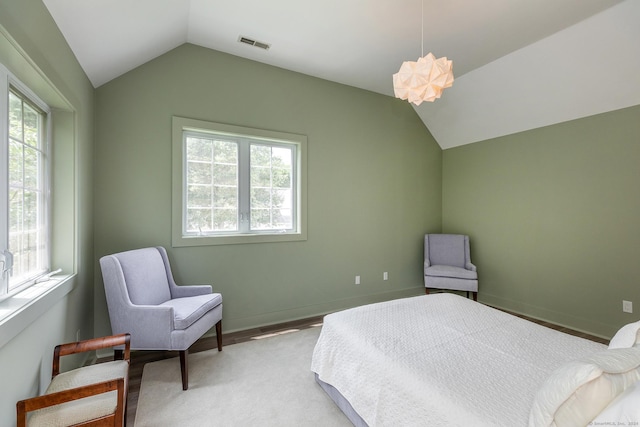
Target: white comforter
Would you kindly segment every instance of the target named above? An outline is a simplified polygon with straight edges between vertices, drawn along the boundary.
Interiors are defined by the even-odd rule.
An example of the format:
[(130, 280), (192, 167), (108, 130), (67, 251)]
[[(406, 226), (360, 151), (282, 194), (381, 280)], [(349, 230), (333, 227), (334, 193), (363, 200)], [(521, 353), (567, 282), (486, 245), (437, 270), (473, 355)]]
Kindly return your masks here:
[(441, 293), (374, 304), (327, 315), (313, 355), (311, 368), (321, 380), (334, 386), (350, 403), (369, 426), (506, 426), (511, 427), (526, 426), (535, 393), (552, 371), (566, 362), (607, 348), (603, 345), (552, 330), (453, 294)]

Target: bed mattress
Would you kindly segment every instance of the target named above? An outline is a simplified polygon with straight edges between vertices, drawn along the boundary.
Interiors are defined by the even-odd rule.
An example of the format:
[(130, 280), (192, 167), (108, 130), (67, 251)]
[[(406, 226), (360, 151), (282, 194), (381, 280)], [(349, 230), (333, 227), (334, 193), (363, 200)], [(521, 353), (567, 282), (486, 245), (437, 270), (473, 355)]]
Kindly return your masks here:
[(372, 304), (327, 315), (313, 354), (311, 369), (319, 379), (335, 388), (369, 426), (526, 426), (535, 393), (552, 371), (569, 361), (606, 349), (604, 345), (553, 330), (453, 294), (441, 293)]

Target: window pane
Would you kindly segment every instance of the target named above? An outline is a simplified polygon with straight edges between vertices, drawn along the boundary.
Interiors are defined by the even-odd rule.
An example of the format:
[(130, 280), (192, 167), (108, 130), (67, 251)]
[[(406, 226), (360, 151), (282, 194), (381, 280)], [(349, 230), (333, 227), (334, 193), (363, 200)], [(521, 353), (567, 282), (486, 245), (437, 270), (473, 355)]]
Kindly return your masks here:
[(251, 166), (260, 166), (269, 167), (271, 164), (271, 147), (269, 146), (251, 144)]
[(23, 154), (23, 146), (22, 144), (11, 141), (9, 149), (9, 177), (10, 187), (22, 187), (23, 177), (23, 167), (24, 163)]
[(258, 187), (271, 188), (271, 172), (270, 168), (266, 167), (256, 166), (251, 166), (251, 183), (252, 187)]
[(238, 148), (237, 143), (229, 141), (216, 140), (214, 144), (215, 150), (215, 154), (214, 161), (217, 163), (237, 164), (238, 160)]
[(236, 231), (238, 228), (237, 223), (238, 214), (237, 209), (233, 208), (227, 209), (214, 209), (214, 231)]
[[(13, 267), (12, 275), (10, 276), (10, 280), (15, 277), (19, 277), (23, 276), (23, 272), (21, 267), (22, 263), (21, 264), (22, 256), (22, 252), (12, 252), (14, 257), (13, 262), (14, 262)], [(17, 248), (21, 247), (21, 243), (23, 235), (18, 233), (10, 233), (9, 238), (9, 248)]]
[(9, 121), (10, 125), (9, 130), (9, 134), (11, 138), (15, 138), (21, 141), (23, 140), (22, 129), (22, 122), (23, 124), (22, 115), (22, 103), (21, 99), (12, 93), (9, 93), (9, 115), (10, 113)]
[(46, 271), (48, 267), (45, 213), (45, 183), (43, 179), (44, 151), (40, 144), (43, 139), (42, 126), (45, 115), (27, 103), (19, 94), (11, 92), (9, 98), (10, 109), (9, 126), (10, 143), (9, 152), (9, 251), (13, 253), (14, 261), (13, 271), (9, 281), (9, 290), (29, 282)]
[(271, 205), (271, 193), (270, 189), (266, 188), (252, 188), (251, 193), (251, 206), (255, 208), (269, 208)]
[(210, 161), (212, 157), (212, 147), (213, 145), (211, 140), (202, 139), (191, 137), (187, 137), (187, 158), (191, 161)]
[(24, 116), (24, 143), (34, 147), (38, 147), (39, 123), (39, 113), (34, 109), (27, 104), (24, 104), (24, 108), (23, 112)]
[(191, 233), (202, 233), (237, 230), (238, 224), (238, 145), (233, 141), (218, 140), (212, 138), (188, 136), (185, 140), (187, 157), (186, 161), (187, 199), (187, 209), (186, 232)]
[(271, 218), (271, 210), (269, 209), (251, 208), (251, 230), (265, 230), (272, 229)]
[(186, 227), (188, 232), (203, 232), (212, 230), (212, 210), (205, 208), (189, 208), (187, 211), (187, 223)]
[(274, 159), (274, 163), (281, 166), (285, 166), (290, 169), (292, 165), (292, 149), (284, 147), (272, 147), (272, 155)]
[(32, 230), (37, 230), (39, 225), (38, 216), (39, 194), (34, 191), (25, 190), (23, 194), (24, 194), (24, 212), (23, 219), (24, 229), (28, 232)]
[(213, 205), (217, 208), (222, 208), (229, 209), (231, 208), (236, 209), (238, 204), (237, 191), (237, 187), (221, 186), (215, 186), (213, 196)]
[(278, 188), (291, 188), (292, 184), (291, 177), (291, 169), (273, 168), (273, 187)]
[(34, 229), (26, 233), (26, 239), (24, 249), (24, 268), (26, 272), (38, 270), (39, 262), (40, 246), (39, 237), (40, 235), (36, 229)]
[(290, 190), (273, 190), (272, 194), (273, 206), (282, 209), (292, 209), (292, 194)]
[(212, 164), (209, 162), (199, 162), (189, 161), (187, 164), (187, 179), (189, 184), (206, 184), (210, 185), (212, 182)]
[(39, 188), (39, 172), (40, 168), (39, 161), (39, 152), (35, 149), (26, 145), (24, 148), (24, 169), (23, 184), (24, 188), (28, 188), (34, 190)]
[(274, 212), (273, 223), (274, 221), (275, 228), (286, 229), (290, 229), (292, 222), (292, 209), (280, 209)]
[[(23, 216), (24, 208), (24, 204), (23, 189), (10, 189), (9, 206), (9, 235), (19, 237), (22, 228), (24, 215)], [(9, 246), (13, 248), (20, 248), (17, 246)], [(20, 241), (15, 239), (14, 243)]]
[(292, 177), (293, 171), (292, 167), (293, 149), (286, 147), (258, 145), (251, 145), (251, 168), (250, 172), (251, 192), (251, 230), (293, 229), (292, 209), (293, 205), (293, 186)]
[(214, 167), (214, 181), (216, 185), (237, 186), (238, 178), (237, 173), (237, 169), (238, 169), (236, 164), (224, 164), (216, 163)]
[(189, 185), (187, 193), (187, 202), (189, 208), (212, 208), (212, 187), (207, 185)]

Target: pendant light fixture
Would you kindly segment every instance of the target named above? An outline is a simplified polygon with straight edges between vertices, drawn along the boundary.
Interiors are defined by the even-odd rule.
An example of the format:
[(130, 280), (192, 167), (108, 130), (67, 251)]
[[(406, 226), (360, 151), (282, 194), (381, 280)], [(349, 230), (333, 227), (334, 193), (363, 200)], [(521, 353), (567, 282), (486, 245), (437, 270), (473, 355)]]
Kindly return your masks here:
[(454, 79), (452, 68), (452, 61), (445, 57), (437, 58), (430, 52), (424, 57), (424, 0), (422, 0), (422, 29), (421, 52), (422, 56), (416, 61), (404, 61), (399, 70), (393, 77), (394, 92), (396, 97), (413, 103), (418, 106), (424, 101), (432, 102), (436, 99), (441, 97), (443, 89), (447, 88), (452, 86)]

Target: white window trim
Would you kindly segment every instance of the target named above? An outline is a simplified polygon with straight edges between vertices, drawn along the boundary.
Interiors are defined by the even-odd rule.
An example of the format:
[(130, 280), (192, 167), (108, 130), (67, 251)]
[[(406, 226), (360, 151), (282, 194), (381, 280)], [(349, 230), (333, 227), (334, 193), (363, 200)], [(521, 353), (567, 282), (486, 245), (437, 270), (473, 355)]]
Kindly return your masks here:
[[(38, 283), (22, 291), (18, 290), (0, 299), (0, 348), (17, 336), (34, 321), (45, 314), (75, 288), (77, 281), (76, 269), (77, 255), (77, 223), (67, 215), (64, 219), (59, 219), (50, 223), (51, 227), (57, 226), (61, 230), (66, 230), (64, 239), (50, 240), (49, 250), (51, 258), (56, 254), (55, 245), (60, 251), (57, 261), (53, 258), (49, 260), (68, 272), (45, 276)], [(50, 114), (67, 115), (54, 132), (53, 120), (49, 120), (47, 129), (50, 145), (57, 137), (70, 139), (56, 147), (49, 145), (49, 154), (53, 159), (54, 151), (67, 154), (75, 159), (76, 152), (74, 138), (74, 107), (47, 77), (37, 65), (4, 28), (0, 24), (0, 59), (8, 65), (0, 64), (0, 85), (6, 85), (10, 82), (27, 95), (36, 92), (40, 95), (35, 98), (44, 99), (47, 105), (51, 106)], [(64, 202), (58, 203), (58, 210), (63, 209), (66, 215), (70, 209), (77, 213), (76, 196), (76, 168), (75, 161), (71, 161), (72, 169), (64, 171), (60, 190), (58, 197), (62, 197)], [(5, 103), (0, 101), (0, 110), (6, 118), (8, 114), (8, 93)], [(51, 162), (48, 175), (51, 191), (55, 181), (51, 168), (55, 164)], [(8, 137), (7, 123), (0, 123), (0, 126)], [(49, 215), (54, 214), (53, 203), (49, 203)], [(17, 70), (18, 74), (12, 73), (9, 69)], [(25, 82), (16, 86), (19, 81)], [(35, 90), (27, 90), (26, 86)], [(55, 228), (50, 228), (51, 234)]]
[[(307, 204), (306, 187), (307, 161), (306, 157), (307, 147), (307, 138), (303, 135), (271, 131), (178, 117), (174, 116), (172, 120), (172, 241), (173, 247), (255, 243), (299, 241), (307, 240)], [(182, 236), (184, 209), (183, 131), (206, 132), (251, 137), (297, 144), (297, 159), (296, 170), (299, 171), (297, 190), (297, 224), (295, 232), (287, 233), (281, 233), (277, 231), (270, 233), (261, 232), (257, 233), (197, 236)]]
[(45, 313), (66, 295), (74, 289), (76, 275), (61, 274), (63, 275), (53, 276), (49, 278), (11, 295), (11, 297), (0, 301), (0, 348), (20, 333), (20, 332)]
[[(0, 120), (0, 138), (8, 145), (8, 117), (9, 112), (8, 107), (9, 92), (12, 87), (27, 98), (30, 102), (42, 111), (45, 116), (45, 126), (43, 130), (45, 137), (42, 148), (46, 160), (43, 169), (44, 186), (46, 193), (43, 199), (45, 215), (44, 221), (47, 231), (46, 243), (47, 247), (47, 263), (42, 274), (10, 290), (0, 288), (0, 301), (4, 300), (18, 294), (36, 284), (40, 278), (49, 275), (51, 258), (51, 239), (52, 233), (50, 228), (51, 206), (50, 194), (51, 188), (51, 153), (51, 111), (48, 105), (43, 101), (28, 87), (19, 80), (4, 67), (0, 63), (0, 74), (2, 82), (0, 84), (0, 98), (6, 101), (0, 107), (0, 117), (7, 118), (7, 120)], [(8, 155), (4, 150), (0, 150), (0, 163), (8, 165)], [(0, 209), (0, 225), (6, 224), (8, 220), (6, 211)], [(6, 185), (0, 188), (0, 198), (6, 199), (8, 195)], [(8, 182), (8, 166), (5, 170), (7, 174), (4, 178), (4, 182)], [(0, 242), (0, 248), (4, 246)]]

